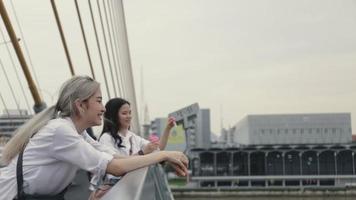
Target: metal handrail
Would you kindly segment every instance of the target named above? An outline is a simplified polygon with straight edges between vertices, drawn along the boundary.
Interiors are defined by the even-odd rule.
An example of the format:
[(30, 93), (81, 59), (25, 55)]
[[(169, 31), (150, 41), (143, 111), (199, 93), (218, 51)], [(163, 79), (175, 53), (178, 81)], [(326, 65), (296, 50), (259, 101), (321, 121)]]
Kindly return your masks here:
[(102, 200), (114, 200), (118, 199), (123, 200), (169, 200), (174, 200), (173, 195), (168, 185), (168, 182), (163, 171), (162, 167), (159, 165), (153, 165), (151, 166), (138, 169), (126, 174), (122, 179), (111, 188), (109, 192), (102, 197)]

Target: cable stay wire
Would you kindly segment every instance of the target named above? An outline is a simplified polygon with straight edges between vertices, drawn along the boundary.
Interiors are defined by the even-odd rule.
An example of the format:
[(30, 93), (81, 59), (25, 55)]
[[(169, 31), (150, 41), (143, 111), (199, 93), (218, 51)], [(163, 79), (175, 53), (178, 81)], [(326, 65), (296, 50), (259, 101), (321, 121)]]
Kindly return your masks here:
[(131, 97), (132, 97), (135, 104), (136, 104), (136, 96), (135, 92), (133, 76), (131, 60), (130, 55), (129, 43), (127, 33), (126, 22), (124, 8), (123, 2), (122, 0), (118, 0), (118, 10), (122, 11), (122, 20), (120, 20), (121, 27), (122, 33), (122, 37), (120, 37), (122, 40), (122, 45), (124, 49), (123, 53), (122, 54), (124, 58), (125, 64), (125, 69), (127, 69), (127, 75), (128, 79), (127, 83), (129, 86), (129, 90), (126, 92), (129, 92)]
[[(110, 68), (112, 73), (112, 66), (110, 57), (110, 53), (108, 47), (106, 35), (104, 25), (103, 19), (101, 11), (101, 7), (99, 1), (100, 0), (95, 1), (97, 2), (98, 10), (99, 14), (100, 22), (101, 27), (104, 39), (105, 48), (106, 52), (109, 65), (109, 70)], [(115, 94), (115, 89), (114, 92)], [(113, 85), (115, 85), (114, 83)], [(116, 97), (116, 94), (115, 95)]]
[(13, 88), (8, 77), (7, 73), (5, 69), (2, 61), (0, 57), (0, 64), (2, 69), (7, 82), (11, 93), (17, 108), (19, 111), (21, 116), (22, 114), (21, 110), (20, 112), (20, 107), (18, 102), (16, 98), (16, 96), (14, 92)]
[[(121, 43), (120, 44), (120, 48), (122, 48), (121, 54), (123, 63), (124, 63), (124, 69), (128, 71), (125, 72), (125, 83), (127, 86), (128, 99), (132, 102), (131, 106), (132, 108), (132, 112), (137, 116), (139, 115), (138, 114), (135, 90), (134, 85), (133, 75), (131, 61), (130, 56), (130, 52), (128, 40), (125, 16), (124, 8), (122, 0), (118, 0), (117, 3), (117, 8), (120, 14), (120, 16), (118, 19), (120, 22), (119, 38)], [(133, 130), (138, 130), (136, 131), (140, 132), (139, 120), (137, 117), (137, 119), (133, 121)]]
[[(119, 74), (118, 69), (120, 69), (120, 60), (119, 56), (120, 54), (117, 43), (117, 32), (116, 27), (113, 22), (115, 18), (113, 10), (112, 1), (110, 0), (108, 2), (108, 6), (110, 19), (110, 23), (112, 28), (114, 42), (115, 52), (117, 53), (115, 53), (117, 61), (117, 65), (114, 67), (116, 76), (117, 84), (118, 88), (118, 92), (119, 96), (122, 96), (122, 91), (121, 86), (122, 88), (122, 82), (120, 82)], [(121, 75), (121, 72), (120, 73)]]
[(76, 75), (75, 74), (73, 66), (70, 55), (67, 45), (63, 30), (61, 24), (61, 23), (57, 9), (55, 2), (55, 0), (51, 0), (51, 4), (55, 18), (59, 33), (60, 33), (61, 40), (65, 53), (70, 70), (72, 76)]
[(79, 1), (75, 0), (75, 5), (79, 21), (82, 34), (83, 39), (85, 46), (86, 52), (88, 59), (89, 64), (93, 79), (97, 79), (95, 77), (95, 75), (92, 62), (90, 55), (89, 48), (87, 42), (86, 35), (84, 29), (82, 20), (80, 11), (78, 2)]
[[(5, 44), (7, 52), (9, 56), (11, 64), (15, 73), (18, 84), (19, 83), (21, 90), (22, 94), (23, 94), (26, 105), (29, 112), (30, 114), (32, 111), (32, 110), (29, 104), (28, 98), (27, 97), (25, 93), (24, 87), (21, 80), (20, 79), (19, 75), (16, 69), (16, 66), (14, 60), (10, 51), (10, 49), (7, 44)], [(4, 31), (0, 29), (0, 33), (2, 37), (2, 38), (5, 42), (6, 39), (5, 36), (3, 32)]]
[[(125, 89), (126, 87), (127, 97), (124, 97), (131, 101), (132, 114), (133, 113), (137, 116), (139, 116), (136, 102), (136, 97), (133, 79), (132, 66), (131, 68), (130, 54), (128, 40), (127, 32), (126, 31), (125, 16), (123, 4), (122, 0), (117, 0), (116, 5), (119, 15), (120, 16), (116, 19), (119, 20), (118, 26), (119, 25), (118, 37), (119, 41), (120, 53), (121, 60), (123, 64), (124, 74), (123, 79), (124, 77)], [(136, 118), (133, 122), (132, 128), (138, 132), (140, 132), (139, 118)]]
[(88, 0), (89, 7), (91, 16), (91, 18), (94, 30), (96, 41), (97, 46), (99, 54), (101, 66), (102, 68), (104, 79), (107, 92), (108, 97), (110, 100), (110, 91), (109, 91), (107, 79), (104, 64), (104, 62), (101, 49), (98, 35), (95, 22), (93, 11), (92, 7), (91, 2), (92, 1)]
[[(121, 72), (121, 79), (123, 83), (123, 95), (126, 99), (129, 96), (128, 91), (130, 86), (128, 81), (129, 75), (126, 68), (127, 68), (128, 65), (127, 64), (125, 61), (124, 56), (122, 55), (123, 53), (124, 52), (120, 51), (120, 56), (122, 56), (120, 68)], [(116, 12), (117, 18), (116, 16), (117, 21), (116, 25), (117, 25), (118, 36), (120, 33), (120, 27), (125, 27), (125, 26), (121, 24), (122, 20), (120, 20), (121, 16), (119, 12), (120, 8), (119, 1), (115, 1), (116, 3)], [(121, 37), (117, 37), (118, 38), (118, 42), (119, 50), (123, 42)], [(124, 49), (123, 51), (125, 51)]]
[[(112, 38), (111, 31), (109, 23), (107, 8), (106, 1), (108, 0), (103, 0), (103, 4), (104, 8), (105, 18), (107, 29), (108, 34), (109, 38), (109, 42), (111, 51), (112, 59), (114, 63), (114, 67), (117, 66), (116, 60), (115, 57), (115, 51), (114, 53)], [(117, 91), (115, 82), (114, 75), (112, 68), (112, 66), (111, 65), (110, 69), (112, 81), (114, 89), (115, 95), (117, 98)]]
[(114, 67), (115, 75), (114, 73), (117, 86), (118, 95), (121, 96), (121, 90), (118, 75), (118, 71), (117, 71), (119, 64), (120, 66), (119, 59), (119, 52), (117, 48), (116, 47), (116, 42), (115, 29), (113, 25), (113, 19), (111, 7), (111, 2), (112, 1), (108, 0), (107, 9), (108, 7), (109, 15), (109, 22), (111, 27), (111, 31), (113, 40), (113, 43), (111, 40), (111, 46), (113, 53), (113, 58), (116, 62)]
[(123, 66), (122, 60), (120, 56), (121, 56), (119, 38), (119, 25), (118, 27), (119, 21), (119, 16), (117, 6), (117, 1), (113, 1), (116, 3), (116, 8), (115, 10), (113, 6), (113, 12), (115, 17), (113, 18), (116, 20), (114, 24), (116, 28), (117, 41), (116, 44), (118, 50), (119, 64), (118, 68), (119, 70), (119, 79), (121, 83), (121, 86), (122, 96), (126, 97), (127, 96), (125, 88), (125, 82), (124, 77), (125, 75), (123, 69), (122, 70)]
[(125, 15), (122, 0), (118, 0), (118, 10), (122, 12), (119, 19), (119, 25), (121, 33), (120, 42), (121, 40), (121, 46), (123, 50), (122, 53), (124, 64), (124, 69), (126, 74), (124, 78), (127, 83), (127, 89), (126, 91), (128, 96), (130, 96), (136, 104), (135, 90), (134, 86), (132, 70), (132, 66), (130, 60), (130, 56), (129, 47), (126, 29), (126, 25), (125, 20), (126, 22)]
[[(33, 64), (30, 52), (28, 48), (26, 40), (22, 30), (21, 25), (19, 22), (19, 21), (15, 7), (12, 0), (10, 0), (10, 2), (14, 15), (16, 23), (19, 29), (20, 35), (23, 42), (26, 53), (29, 60), (30, 66), (34, 76), (37, 85), (40, 90), (40, 85), (38, 79), (34, 64)], [(39, 90), (40, 96), (42, 96), (42, 92), (40, 91)]]
[(8, 117), (10, 117), (10, 114), (7, 106), (1, 93), (0, 91), (0, 98), (2, 102), (4, 107), (4, 111), (6, 112)]

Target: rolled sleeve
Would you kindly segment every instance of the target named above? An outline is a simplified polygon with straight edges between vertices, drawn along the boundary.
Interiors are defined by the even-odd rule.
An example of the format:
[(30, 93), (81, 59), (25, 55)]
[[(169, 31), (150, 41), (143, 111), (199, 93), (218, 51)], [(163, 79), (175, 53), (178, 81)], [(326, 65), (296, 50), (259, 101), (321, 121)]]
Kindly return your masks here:
[(101, 176), (105, 174), (108, 163), (113, 159), (113, 156), (105, 152), (102, 152), (94, 148), (92, 145), (85, 141), (83, 137), (74, 131), (66, 127), (62, 127), (58, 128), (57, 132), (54, 136), (52, 153), (53, 157), (59, 160), (67, 162), (77, 166), (82, 169), (86, 170)]
[(135, 135), (136, 139), (137, 137), (138, 143), (139, 145), (141, 150), (143, 150), (146, 145), (150, 143), (151, 142), (139, 136)]
[[(93, 139), (86, 133), (83, 134), (84, 139), (96, 149), (100, 151), (105, 152), (109, 154), (113, 155), (117, 153), (118, 153), (114, 147), (112, 146), (114, 145), (110, 145), (102, 144), (102, 143), (97, 141)], [(108, 134), (103, 134), (106, 135)]]

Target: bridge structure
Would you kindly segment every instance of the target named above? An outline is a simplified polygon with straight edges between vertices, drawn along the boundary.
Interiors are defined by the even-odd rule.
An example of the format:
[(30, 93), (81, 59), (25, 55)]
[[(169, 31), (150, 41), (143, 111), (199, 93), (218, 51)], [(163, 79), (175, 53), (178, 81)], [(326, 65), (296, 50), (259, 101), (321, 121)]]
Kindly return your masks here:
[[(136, 134), (141, 135), (135, 90), (123, 3), (122, 0), (102, 0), (74, 1), (73, 5), (59, 1), (52, 0), (43, 3), (43, 7), (48, 6), (52, 11), (51, 16), (38, 16), (42, 18), (51, 18), (57, 26), (58, 33), (53, 36), (52, 43), (60, 43), (62, 47), (61, 52), (53, 51), (66, 61), (71, 76), (64, 77), (64, 80), (78, 74), (82, 74), (90, 69), (90, 74), (86, 73), (94, 79), (101, 82), (103, 94), (108, 99), (115, 97), (121, 97), (127, 99), (131, 105), (132, 112), (134, 116), (131, 128)], [(36, 113), (40, 112), (48, 106), (45, 102), (44, 94), (49, 95), (54, 104), (55, 93), (49, 91), (44, 84), (41, 85), (38, 79), (38, 73), (39, 67), (34, 64), (28, 44), (20, 22), (22, 17), (16, 13), (17, 7), (12, 1), (0, 0), (0, 13), (1, 17), (0, 30), (1, 35), (0, 42), (0, 65), (2, 72), (0, 76), (1, 87), (0, 92), (1, 107), (4, 111), (0, 118), (0, 154), (4, 144), (14, 135), (14, 130), (23, 124)], [(174, 199), (161, 166), (155, 165), (133, 171), (124, 176), (120, 182), (102, 199)], [(88, 178), (83, 171), (79, 171), (78, 175), (69, 189), (66, 199), (80, 200), (88, 199), (89, 194), (88, 185)], [(63, 22), (75, 28), (81, 33), (80, 41), (74, 45), (69, 44), (74, 31), (63, 26)], [(69, 7), (75, 10), (74, 18), (66, 19), (67, 13), (61, 13)], [(23, 112), (16, 116), (10, 113), (12, 106), (16, 106), (15, 110)], [(49, 74), (47, 78), (51, 78), (52, 75), (58, 77), (64, 69), (55, 68), (59, 73)], [(81, 62), (90, 68), (84, 70), (77, 64)], [(85, 53), (83, 57), (73, 56), (77, 51)], [(48, 49), (44, 48), (42, 54), (47, 53)], [(23, 5), (29, 2), (18, 2)], [(56, 88), (60, 88), (60, 82)], [(29, 90), (25, 90), (27, 84)], [(28, 100), (28, 96), (33, 97)]]
[[(355, 184), (356, 172), (355, 156), (356, 146), (352, 142), (334, 145), (325, 144), (291, 145), (241, 145), (237, 147), (221, 148), (195, 148), (188, 145), (187, 152), (190, 156), (191, 181), (198, 187), (227, 187), (231, 188), (274, 187), (322, 187), (326, 186), (339, 187), (344, 187)], [(123, 4), (122, 0), (96, 0), (88, 0), (85, 4), (76, 0), (72, 6), (77, 16), (74, 21), (73, 17), (67, 23), (78, 28), (82, 34), (80, 45), (69, 45), (68, 37), (73, 30), (62, 27), (63, 18), (60, 1), (51, 0), (47, 2), (53, 11), (52, 16), (59, 30), (55, 42), (61, 43), (70, 74), (67, 78), (80, 73), (79, 67), (75, 63), (79, 58), (70, 54), (76, 49), (85, 52), (86, 66), (90, 67), (90, 76), (102, 83), (104, 93), (108, 98), (117, 97), (123, 97), (129, 100), (135, 116), (133, 128), (136, 133), (140, 134), (137, 107), (126, 28)], [(0, 0), (0, 12), (3, 24), (0, 28), (0, 47), (7, 50), (5, 54), (0, 53), (1, 80), (6, 83), (11, 95), (3, 96), (5, 86), (0, 87), (0, 97), (3, 108), (9, 111), (7, 102), (14, 102), (18, 110), (22, 109), (18, 102), (20, 98), (25, 101), (29, 114), (40, 112), (46, 105), (43, 92), (47, 93), (44, 85), (40, 85), (35, 71), (36, 67), (26, 46), (26, 40), (16, 14), (16, 8), (10, 0), (5, 5), (4, 0)], [(160, 166), (152, 166), (130, 172), (119, 181), (103, 199), (173, 199), (172, 194)], [(186, 131), (187, 145), (195, 136), (197, 112), (196, 106), (193, 106), (171, 114), (177, 118), (179, 123), (183, 123)], [(86, 187), (78, 189), (79, 194), (74, 194), (67, 199), (87, 199)], [(11, 80), (7, 75), (10, 70), (8, 66), (12, 66), (15, 72), (22, 70), (23, 76), (15, 73), (16, 80)], [(13, 86), (18, 84), (21, 89), (22, 96), (15, 94)], [(26, 100), (30, 93), (34, 104), (31, 109), (31, 100)], [(27, 83), (30, 92), (24, 89), (23, 83)], [(5, 112), (5, 117), (0, 120), (6, 120), (10, 115)], [(10, 64), (3, 61), (6, 56)], [(15, 124), (11, 122), (11, 126), (16, 126), (21, 124)], [(17, 26), (13, 25), (12, 21), (16, 21)], [(7, 138), (12, 135), (5, 133)], [(39, 16), (44, 19), (49, 16)], [(54, 72), (52, 76), (58, 76)], [(44, 48), (43, 52), (49, 50)]]

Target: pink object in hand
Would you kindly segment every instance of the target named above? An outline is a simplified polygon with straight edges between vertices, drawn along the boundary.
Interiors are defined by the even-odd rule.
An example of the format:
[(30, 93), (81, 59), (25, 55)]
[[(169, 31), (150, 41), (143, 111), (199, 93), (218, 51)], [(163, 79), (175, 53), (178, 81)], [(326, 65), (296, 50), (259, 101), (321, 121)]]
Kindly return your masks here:
[(151, 134), (148, 139), (149, 139), (150, 142), (154, 143), (159, 142), (159, 137), (157, 135), (153, 134)]

